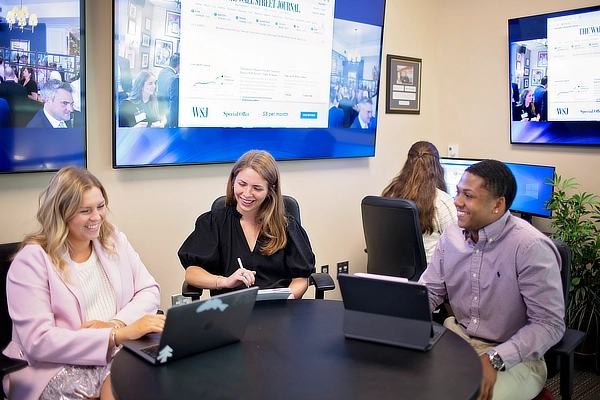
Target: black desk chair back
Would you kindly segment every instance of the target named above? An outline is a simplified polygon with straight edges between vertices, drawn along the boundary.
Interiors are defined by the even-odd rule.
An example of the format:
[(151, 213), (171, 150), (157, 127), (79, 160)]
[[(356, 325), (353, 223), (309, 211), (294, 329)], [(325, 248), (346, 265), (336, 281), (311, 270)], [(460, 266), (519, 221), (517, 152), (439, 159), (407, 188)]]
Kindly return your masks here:
[[(313, 271), (313, 272), (309, 278), (309, 285), (315, 285), (315, 299), (324, 299), (324, 292), (335, 289), (335, 284), (329, 274), (323, 273), (317, 273)], [(300, 214), (300, 206), (296, 199), (288, 195), (283, 195), (283, 199), (285, 211), (295, 219), (299, 223), (301, 223)], [(182, 295), (186, 297), (191, 297), (193, 301), (199, 299), (202, 294), (202, 289), (193, 286), (188, 284), (184, 280), (182, 287)], [(226, 196), (221, 196), (215, 199), (210, 210), (214, 210), (225, 207)]]
[(362, 220), (368, 258), (367, 265), (367, 272), (377, 274), (403, 277), (413, 281), (417, 281), (425, 269), (427, 264), (417, 207), (413, 201), (404, 199), (375, 196), (367, 196), (361, 201)]
[[(8, 308), (6, 292), (6, 281), (7, 275), (11, 262), (11, 258), (17, 251), (19, 243), (8, 243), (4, 244), (0, 244), (0, 283), (2, 295), (0, 297), (0, 350), (4, 350), (12, 338), (12, 321), (8, 312)], [(7, 357), (0, 353), (0, 364), (1, 378), (10, 373), (15, 372), (26, 367), (28, 363), (24, 360), (14, 359)], [(2, 390), (2, 394), (5, 395)]]
[[(548, 379), (560, 373), (560, 392), (563, 400), (571, 399), (573, 391), (574, 359), (574, 354), (575, 350), (583, 341), (585, 337), (585, 333), (571, 329), (567, 329), (563, 337), (557, 344), (547, 351), (544, 357), (548, 368)], [(561, 255), (561, 275), (565, 304), (568, 305), (571, 276), (571, 252), (568, 246), (563, 242), (555, 239), (551, 239)]]

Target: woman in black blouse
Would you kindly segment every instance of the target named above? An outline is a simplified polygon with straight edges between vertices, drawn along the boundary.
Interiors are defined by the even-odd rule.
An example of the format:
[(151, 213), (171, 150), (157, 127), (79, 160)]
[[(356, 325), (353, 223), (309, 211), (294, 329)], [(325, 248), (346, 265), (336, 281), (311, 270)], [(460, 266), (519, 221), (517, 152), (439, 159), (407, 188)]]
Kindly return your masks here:
[(34, 73), (32, 68), (25, 66), (21, 68), (21, 78), (20, 82), (25, 88), (27, 92), (28, 97), (33, 100), (38, 100), (38, 86), (34, 79)]
[(262, 289), (289, 287), (292, 293), (291, 298), (301, 298), (308, 286), (308, 277), (314, 270), (315, 258), (306, 232), (292, 216), (285, 214), (281, 192), (279, 172), (274, 158), (267, 151), (251, 150), (240, 157), (233, 167), (228, 180), (226, 194), (226, 207), (203, 213), (196, 221), (195, 229), (185, 241), (179, 250), (178, 255), (185, 270), (185, 282), (197, 287), (211, 290), (212, 295), (256, 285)]
[(531, 88), (527, 88), (522, 91), (519, 104), (517, 106), (518, 112), (520, 112), (521, 120), (526, 121), (539, 121), (540, 117), (539, 113), (536, 111), (534, 103), (534, 92)]
[(157, 87), (157, 78), (151, 73), (143, 69), (135, 78), (131, 95), (120, 103), (119, 110), (119, 127), (126, 127), (144, 128), (149, 127), (163, 127), (166, 119), (159, 115), (158, 103), (156, 91)]

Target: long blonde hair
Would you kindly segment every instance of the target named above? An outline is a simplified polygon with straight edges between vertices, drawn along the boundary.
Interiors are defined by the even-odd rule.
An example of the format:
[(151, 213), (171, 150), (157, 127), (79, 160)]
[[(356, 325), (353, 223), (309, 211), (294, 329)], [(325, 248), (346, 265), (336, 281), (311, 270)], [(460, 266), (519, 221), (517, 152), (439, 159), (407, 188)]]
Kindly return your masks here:
[[(39, 244), (49, 256), (63, 277), (68, 266), (64, 258), (72, 248), (68, 238), (69, 230), (67, 224), (77, 213), (81, 205), (84, 192), (96, 187), (101, 191), (108, 210), (108, 199), (105, 189), (97, 178), (84, 168), (69, 166), (63, 168), (56, 173), (48, 185), (39, 196), (39, 207), (36, 217), (40, 226), (39, 230), (34, 233), (27, 235), (21, 244), (21, 248), (28, 244)], [(101, 244), (109, 253), (114, 254), (114, 243), (109, 239), (115, 228), (106, 218), (100, 227), (99, 238)]]
[(262, 224), (260, 234), (267, 238), (260, 250), (263, 255), (269, 256), (282, 249), (287, 245), (287, 240), (286, 229), (288, 221), (285, 215), (283, 199), (280, 187), (280, 174), (275, 160), (270, 153), (260, 150), (250, 150), (241, 156), (234, 165), (228, 179), (226, 194), (226, 205), (236, 205), (237, 201), (235, 198), (233, 187), (234, 182), (239, 172), (246, 168), (250, 168), (257, 172), (261, 177), (267, 181), (268, 187), (267, 195), (260, 207), (258, 214), (258, 219)]

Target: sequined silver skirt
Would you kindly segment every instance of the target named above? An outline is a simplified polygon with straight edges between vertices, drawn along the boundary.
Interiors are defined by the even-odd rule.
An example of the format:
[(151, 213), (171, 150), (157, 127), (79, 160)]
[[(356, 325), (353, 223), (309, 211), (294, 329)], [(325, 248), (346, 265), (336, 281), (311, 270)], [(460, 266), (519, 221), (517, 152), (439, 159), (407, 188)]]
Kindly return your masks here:
[(80, 400), (100, 397), (101, 388), (105, 380), (110, 374), (111, 361), (107, 366), (91, 366), (69, 365), (64, 366), (49, 382), (40, 396), (39, 400)]

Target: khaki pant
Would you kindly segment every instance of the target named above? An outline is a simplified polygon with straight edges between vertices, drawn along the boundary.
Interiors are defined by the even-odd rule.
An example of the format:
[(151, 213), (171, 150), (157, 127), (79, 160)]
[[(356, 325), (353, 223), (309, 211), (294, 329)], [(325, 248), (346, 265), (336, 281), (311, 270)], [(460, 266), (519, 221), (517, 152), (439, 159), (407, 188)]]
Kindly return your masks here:
[[(530, 400), (536, 397), (542, 389), (546, 381), (547, 373), (546, 365), (543, 359), (521, 363), (505, 371), (499, 371), (497, 377), (493, 392), (493, 400)], [(444, 322), (444, 326), (460, 336), (472, 346), (480, 356), (493, 348), (497, 346), (497, 344), (468, 336), (457, 322), (454, 317), (449, 317)]]

